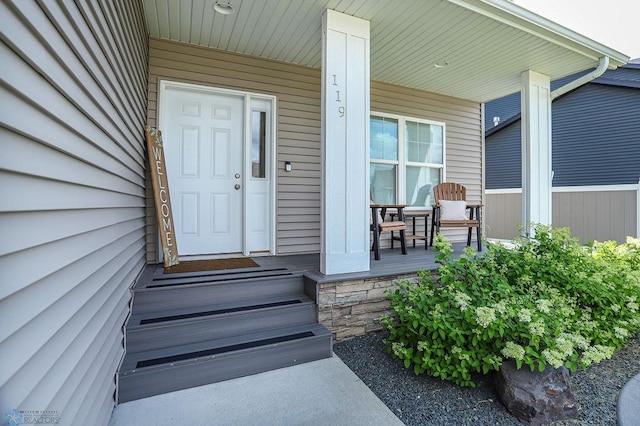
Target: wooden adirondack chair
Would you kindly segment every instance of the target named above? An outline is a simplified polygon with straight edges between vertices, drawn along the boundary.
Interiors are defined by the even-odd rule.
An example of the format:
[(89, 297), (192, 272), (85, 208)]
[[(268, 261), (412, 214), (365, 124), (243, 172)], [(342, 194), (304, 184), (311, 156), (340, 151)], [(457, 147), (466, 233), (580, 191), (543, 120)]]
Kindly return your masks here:
[[(468, 204), (466, 198), (466, 188), (462, 185), (456, 183), (447, 182), (436, 185), (433, 190), (434, 192), (434, 200), (431, 232), (430, 245), (433, 245), (434, 234), (439, 232), (441, 227), (464, 227), (468, 228), (467, 246), (471, 246), (472, 229), (476, 227), (477, 233), (477, 243), (478, 251), (482, 251), (481, 232), (481, 217), (480, 212), (481, 204)], [(451, 201), (455, 203), (447, 203)], [(452, 210), (452, 214), (448, 213)]]

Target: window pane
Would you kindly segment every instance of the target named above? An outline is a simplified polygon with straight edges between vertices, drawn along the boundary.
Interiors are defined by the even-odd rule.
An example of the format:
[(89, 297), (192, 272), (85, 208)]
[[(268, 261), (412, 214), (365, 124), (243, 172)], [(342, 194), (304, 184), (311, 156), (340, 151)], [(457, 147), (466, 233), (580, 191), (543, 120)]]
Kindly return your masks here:
[(391, 204), (396, 203), (396, 165), (378, 164), (370, 163), (370, 188), (373, 201), (378, 204)]
[(431, 207), (433, 200), (433, 187), (440, 182), (440, 174), (441, 169), (437, 168), (418, 167), (406, 166), (406, 204), (415, 207)]
[(442, 126), (429, 124), (406, 121), (406, 149), (405, 147), (407, 161), (413, 162), (442, 164), (443, 160), (443, 130)]
[(252, 177), (257, 178), (265, 178), (266, 176), (266, 112), (262, 111), (252, 111), (252, 151), (251, 155), (252, 163)]
[(398, 161), (398, 121), (394, 119), (372, 116), (370, 120), (370, 159), (376, 159), (391, 160)]

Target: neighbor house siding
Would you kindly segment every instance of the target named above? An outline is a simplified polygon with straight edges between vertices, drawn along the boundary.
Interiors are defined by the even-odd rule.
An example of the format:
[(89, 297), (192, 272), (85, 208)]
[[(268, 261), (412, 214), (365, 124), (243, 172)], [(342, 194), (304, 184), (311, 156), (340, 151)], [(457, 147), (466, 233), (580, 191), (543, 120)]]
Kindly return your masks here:
[[(320, 70), (163, 40), (150, 39), (149, 125), (156, 126), (159, 80), (169, 80), (273, 95), (277, 96), (277, 254), (320, 252), (321, 121), (321, 75)], [(482, 189), (481, 111), (480, 104), (372, 81), (371, 86), (371, 110), (446, 122), (447, 128), (447, 179), (468, 185), (470, 199), (480, 201)], [(148, 184), (147, 199), (147, 257), (150, 262), (158, 261), (157, 248), (157, 228), (151, 190)], [(284, 172), (284, 161), (291, 161), (294, 166), (291, 173)], [(452, 235), (457, 235), (456, 230), (450, 230)]]
[(486, 169), (485, 173), (486, 179), (486, 189), (520, 188), (522, 172), (521, 149), (520, 143), (514, 143), (514, 140), (520, 141), (521, 129), (518, 122), (504, 128), (495, 134), (491, 135), (491, 139), (487, 138), (486, 147)]
[[(578, 88), (555, 100), (552, 105), (553, 171), (553, 187), (634, 184), (640, 179), (640, 120), (637, 115), (640, 108), (640, 69), (622, 67), (615, 70), (609, 70), (599, 79)], [(489, 128), (486, 140), (486, 189), (521, 188), (521, 121), (518, 116), (520, 105), (515, 106), (512, 95), (486, 104), (488, 115), (498, 114), (502, 111), (510, 111), (516, 117), (503, 127), (495, 130)], [(552, 82), (552, 88), (557, 87), (573, 78)]]
[[(640, 89), (621, 87), (591, 83), (553, 102), (553, 167), (554, 173), (553, 186), (569, 186), (636, 184), (640, 176)], [(636, 76), (640, 76), (640, 70), (636, 70)]]
[(0, 134), (0, 188), (0, 274), (2, 278), (0, 293), (0, 401), (2, 416), (9, 410), (54, 410), (61, 416), (59, 424), (106, 425), (114, 404), (116, 370), (124, 353), (122, 327), (129, 312), (130, 288), (144, 266), (145, 193), (143, 129), (146, 114), (147, 38), (141, 3), (103, 1), (61, 2), (6, 1), (0, 2), (0, 25), (2, 29)]
[[(628, 236), (638, 236), (639, 230), (638, 204), (640, 185), (636, 185), (637, 189), (629, 188), (635, 185), (624, 185), (623, 187), (609, 189), (605, 186), (597, 188), (585, 187), (573, 187), (555, 188), (553, 195), (553, 227), (570, 227), (572, 235), (584, 243), (595, 240), (601, 241), (614, 240), (622, 244)], [(522, 193), (518, 190), (504, 191), (499, 190), (489, 190), (486, 196), (486, 233), (489, 238), (512, 239), (520, 235), (522, 219)]]

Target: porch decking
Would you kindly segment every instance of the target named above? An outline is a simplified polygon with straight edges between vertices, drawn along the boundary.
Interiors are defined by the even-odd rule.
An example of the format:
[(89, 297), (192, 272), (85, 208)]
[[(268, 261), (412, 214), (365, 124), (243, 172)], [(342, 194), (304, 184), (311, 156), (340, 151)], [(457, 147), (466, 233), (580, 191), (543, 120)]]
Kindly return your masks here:
[[(254, 261), (264, 268), (286, 268), (292, 272), (302, 273), (308, 278), (319, 284), (324, 283), (404, 275), (413, 274), (422, 269), (432, 270), (436, 268), (436, 253), (432, 247), (425, 250), (424, 245), (418, 244), (414, 248), (408, 241), (407, 255), (402, 255), (400, 248), (380, 250), (381, 259), (377, 261), (373, 259), (373, 252), (371, 255), (370, 270), (365, 272), (332, 275), (328, 276), (320, 273), (320, 254), (314, 254), (259, 257), (252, 257)], [(460, 255), (465, 247), (466, 243), (453, 243), (455, 254)]]

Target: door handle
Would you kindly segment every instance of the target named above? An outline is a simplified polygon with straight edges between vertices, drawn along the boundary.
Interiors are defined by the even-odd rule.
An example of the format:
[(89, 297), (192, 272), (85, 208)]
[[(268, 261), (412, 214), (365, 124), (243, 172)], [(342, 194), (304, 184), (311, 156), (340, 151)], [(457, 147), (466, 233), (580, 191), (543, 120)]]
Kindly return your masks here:
[(237, 191), (238, 190), (241, 188), (241, 185), (239, 184), (235, 184), (234, 187)]

